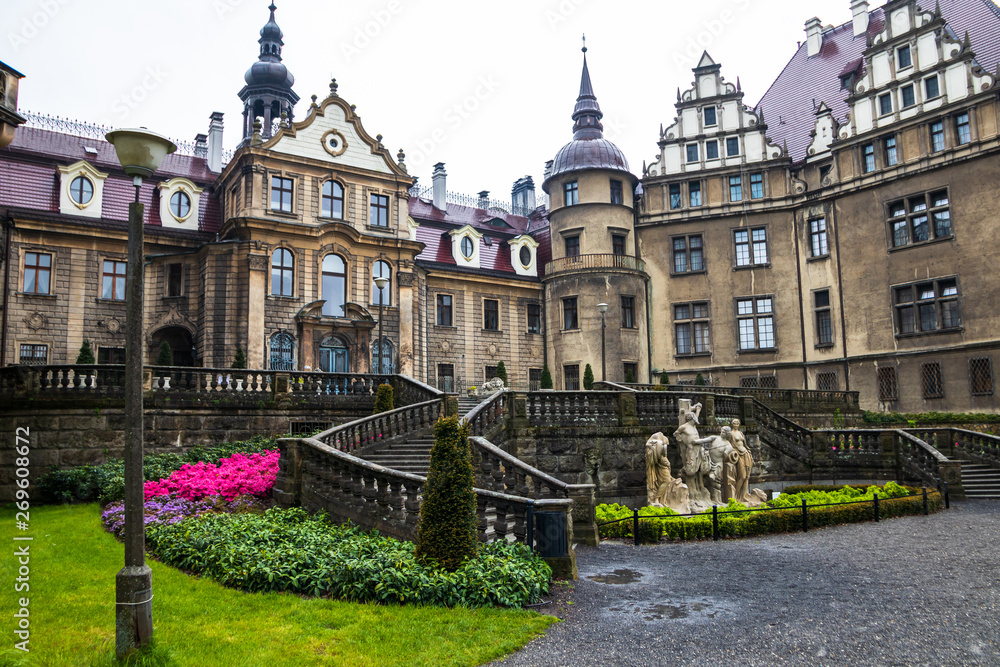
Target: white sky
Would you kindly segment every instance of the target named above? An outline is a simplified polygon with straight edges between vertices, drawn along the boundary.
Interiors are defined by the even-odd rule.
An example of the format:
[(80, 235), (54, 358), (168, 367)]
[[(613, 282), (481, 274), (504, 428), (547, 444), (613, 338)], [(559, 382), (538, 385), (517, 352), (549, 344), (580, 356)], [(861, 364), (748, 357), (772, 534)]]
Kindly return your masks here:
[[(530, 173), (540, 188), (544, 165), (571, 137), (571, 114), (579, 86), (581, 68), (580, 35), (586, 33), (592, 82), (604, 115), (605, 135), (623, 150), (635, 175), (656, 154), (659, 125), (672, 122), (677, 88), (690, 88), (693, 68), (703, 47), (721, 64), (727, 81), (740, 77), (747, 103), (755, 104), (794, 53), (806, 19), (817, 15), (825, 25), (850, 21), (850, 0), (699, 0), (508, 0), (502, 3), (465, 0), (277, 0), (276, 19), (284, 33), (283, 59), (296, 78), (297, 120), (305, 117), (312, 93), (325, 98), (331, 74), (338, 79), (340, 95), (355, 106), (370, 135), (381, 133), (390, 152), (405, 149), (410, 173), (429, 186), (432, 163), (446, 162), (449, 190), (471, 194), (487, 188), (494, 197), (508, 201), (513, 180)], [(237, 97), (245, 72), (257, 58), (259, 31), (268, 18), (267, 0), (4, 0), (0, 59), (25, 74), (19, 97), (19, 108), (121, 127), (141, 126), (184, 141), (207, 129), (210, 111), (226, 114), (226, 146), (231, 149), (241, 138), (242, 105)]]

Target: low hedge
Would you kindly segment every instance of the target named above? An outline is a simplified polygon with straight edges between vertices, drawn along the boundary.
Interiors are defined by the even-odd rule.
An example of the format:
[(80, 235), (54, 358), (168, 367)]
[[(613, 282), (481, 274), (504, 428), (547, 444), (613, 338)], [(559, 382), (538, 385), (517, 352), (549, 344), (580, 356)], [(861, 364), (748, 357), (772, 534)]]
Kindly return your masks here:
[[(38, 479), (38, 485), (44, 501), (49, 503), (88, 502), (98, 501), (104, 504), (121, 500), (124, 493), (124, 463), (122, 459), (113, 459), (101, 465), (87, 465), (69, 469), (59, 469), (55, 467)], [(146, 481), (158, 481), (168, 477), (185, 464), (202, 462), (218, 465), (220, 460), (238, 453), (250, 454), (259, 453), (276, 448), (276, 437), (255, 436), (251, 439), (207, 447), (198, 445), (181, 454), (167, 453), (144, 456), (143, 474)]]
[(535, 602), (548, 590), (551, 568), (523, 545), (500, 542), (487, 545), (453, 572), (417, 561), (412, 544), (348, 526), (333, 526), (321, 515), (311, 517), (301, 508), (282, 509), (272, 508), (262, 513), (204, 514), (171, 524), (164, 523), (147, 526), (147, 546), (163, 562), (193, 573), (208, 575), (224, 585), (251, 592), (282, 591), (361, 602), (425, 604), (474, 607), (497, 606), (518, 607)]
[(992, 423), (1000, 422), (1000, 414), (988, 413), (951, 413), (943, 412), (903, 413), (893, 412), (889, 413), (875, 412), (864, 410), (862, 414), (864, 423), (887, 424), (907, 424), (911, 423), (923, 425), (958, 424), (983, 422)]

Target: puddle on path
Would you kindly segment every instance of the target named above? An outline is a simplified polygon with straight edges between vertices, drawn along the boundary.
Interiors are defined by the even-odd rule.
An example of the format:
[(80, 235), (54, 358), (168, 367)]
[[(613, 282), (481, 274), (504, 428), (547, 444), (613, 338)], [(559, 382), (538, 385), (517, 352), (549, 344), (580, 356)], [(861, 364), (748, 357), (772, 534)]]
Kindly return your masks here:
[(587, 578), (599, 583), (614, 585), (622, 585), (634, 583), (643, 577), (643, 573), (627, 569), (618, 569), (611, 573), (590, 576)]
[(665, 599), (657, 601), (650, 601), (638, 604), (632, 603), (620, 604), (606, 609), (605, 613), (619, 618), (624, 617), (631, 619), (638, 617), (645, 621), (650, 622), (674, 621), (684, 623), (702, 623), (709, 622), (717, 618), (733, 616), (733, 606), (723, 601), (705, 598), (689, 599)]

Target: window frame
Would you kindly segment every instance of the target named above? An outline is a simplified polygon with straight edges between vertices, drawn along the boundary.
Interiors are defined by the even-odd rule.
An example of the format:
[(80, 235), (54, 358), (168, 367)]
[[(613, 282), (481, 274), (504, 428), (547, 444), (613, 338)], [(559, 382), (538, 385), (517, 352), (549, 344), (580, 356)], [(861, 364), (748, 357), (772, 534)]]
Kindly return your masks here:
[(98, 345), (96, 360), (97, 365), (125, 365), (125, 346), (116, 346)]
[(690, 143), (685, 145), (686, 156), (686, 164), (692, 164), (700, 162), (700, 149), (698, 143)]
[[(718, 127), (718, 118), (717, 109), (713, 106), (707, 106), (703, 108), (703, 119), (705, 127)], [(709, 112), (712, 116), (712, 122), (709, 122), (708, 117)]]
[[(737, 353), (753, 353), (777, 351), (775, 296), (771, 295), (754, 295), (734, 298), (734, 310), (737, 326), (736, 333)], [(752, 322), (754, 338), (754, 347), (743, 347), (743, 322)], [(762, 324), (763, 320), (770, 320), (770, 346), (762, 345)], [(740, 313), (740, 304), (748, 302), (752, 303), (752, 310), (748, 313)], [(770, 301), (769, 310), (765, 311), (759, 310), (761, 301)]]
[(729, 191), (730, 203), (738, 203), (743, 201), (743, 180), (742, 175), (728, 176)]
[[(270, 201), (270, 210), (274, 212), (292, 214), (294, 213), (294, 192), (295, 186), (294, 179), (290, 177), (277, 174), (271, 174)], [(275, 206), (275, 198), (276, 192), (278, 195), (278, 207)], [(285, 207), (285, 196), (287, 193), (287, 207)]]
[[(581, 389), (581, 382), (579, 368), (580, 368), (579, 364), (563, 364), (563, 378), (564, 390), (569, 391), (577, 391)], [(570, 385), (570, 378), (573, 377), (572, 388)], [(572, 368), (572, 374), (569, 372)]]
[[(815, 348), (819, 349), (833, 347), (835, 343), (832, 309), (831, 292), (830, 288), (820, 288), (812, 291), (812, 298), (814, 314), (815, 332)], [(820, 294), (825, 294), (826, 298), (826, 305), (821, 305)], [(824, 339), (824, 320), (827, 336), (827, 340)]]
[[(751, 200), (758, 199), (763, 199), (765, 195), (764, 186), (763, 172), (752, 172), (750, 175), (750, 196)], [(755, 195), (755, 185), (759, 186), (759, 195)], [(755, 177), (757, 181), (755, 184)]]
[[(900, 284), (890, 286), (895, 334), (895, 338), (905, 338), (942, 333), (952, 333), (962, 331), (964, 327), (962, 319), (961, 288), (958, 274)], [(934, 326), (924, 329), (926, 309), (929, 306), (933, 308)], [(924, 297), (928, 286), (932, 286), (933, 297)], [(957, 323), (950, 326), (944, 326), (947, 318), (953, 318)], [(900, 300), (904, 291), (909, 291), (909, 300)], [(909, 323), (913, 330), (907, 331), (904, 323)], [(951, 287), (955, 292), (950, 294), (943, 293)], [(911, 310), (910, 315), (903, 315), (907, 309)], [(954, 307), (944, 305), (955, 303)]]
[(861, 164), (862, 173), (867, 174), (873, 173), (877, 169), (875, 154), (875, 147), (874, 142), (869, 142), (860, 146)]
[[(53, 253), (24, 249), (23, 251), (22, 278), (21, 285), (23, 294), (28, 294), (38, 296), (52, 296), (52, 278), (54, 266), (54, 257)], [(27, 288), (27, 281), (30, 270), (34, 275), (34, 289), (29, 291)], [(44, 273), (46, 290), (43, 292), (38, 289), (40, 283), (39, 276)], [(40, 263), (42, 257), (48, 257), (48, 263), (46, 267)], [(28, 262), (30, 255), (35, 255), (35, 264), (29, 264)]]
[(619, 234), (611, 234), (612, 246), (612, 254), (618, 256), (627, 256), (627, 235)]
[(944, 121), (940, 119), (933, 121), (929, 124), (930, 143), (929, 146), (931, 153), (936, 153), (945, 150), (946, 146), (944, 127)]
[[(184, 221), (188, 219), (192, 212), (193, 208), (191, 196), (184, 189), (178, 189), (170, 195), (168, 206), (168, 210), (175, 219), (179, 221)], [(181, 213), (182, 208), (178, 203), (183, 202), (187, 209), (185, 213)], [(177, 200), (178, 205), (175, 208), (175, 200)]]
[(578, 180), (563, 183), (564, 206), (571, 206), (579, 204), (579, 189)]
[(922, 398), (926, 400), (943, 399), (945, 396), (944, 385), (943, 368), (940, 361), (931, 361), (920, 364), (920, 381)]
[(621, 328), (626, 329), (634, 330), (638, 329), (638, 324), (636, 319), (635, 302), (635, 295), (620, 295), (621, 321)]
[(669, 184), (667, 193), (668, 199), (669, 210), (679, 210), (683, 208), (683, 193), (680, 183)]
[(384, 194), (371, 192), (369, 195), (369, 216), (368, 223), (370, 227), (376, 227), (382, 229), (388, 229), (390, 226), (390, 205), (389, 196)]
[[(901, 86), (899, 90), (900, 100), (900, 109), (903, 110), (912, 108), (916, 106), (918, 101), (916, 93), (916, 86), (912, 83)], [(909, 91), (909, 95), (910, 99), (908, 104), (907, 102), (907, 91)]]
[[(672, 303), (670, 312), (673, 326), (675, 357), (685, 357), (708, 356), (712, 355), (711, 330), (711, 309), (709, 301), (692, 301), (686, 302)], [(681, 341), (687, 340), (686, 351), (682, 350)], [(682, 331), (686, 331), (685, 335), (681, 335)], [(684, 307), (687, 311), (680, 311)]]
[(485, 298), (482, 300), (483, 326), (483, 330), (497, 332), (501, 331), (500, 322), (500, 300), (493, 298)]
[[(435, 326), (440, 327), (455, 327), (454, 320), (454, 295), (450, 293), (437, 293), (435, 301), (436, 303), (436, 313)], [(443, 322), (447, 318), (447, 323)]]
[[(335, 179), (327, 179), (322, 184), (320, 190), (320, 217), (326, 219), (341, 220), (345, 219), (346, 190), (343, 185)], [(336, 202), (340, 202), (340, 215), (335, 214), (334, 206)], [(339, 188), (340, 192), (339, 198), (336, 194), (336, 188)], [(329, 203), (329, 214), (327, 211), (327, 203)], [(328, 185), (330, 191), (327, 195)]]
[(611, 204), (624, 205), (624, 195), (623, 183), (621, 180), (611, 179), (610, 182), (610, 200)]
[[(770, 267), (770, 256), (767, 230), (766, 226), (736, 228), (732, 229), (733, 250), (734, 248), (733, 265), (735, 269), (744, 269), (766, 267)], [(740, 247), (746, 245), (748, 262), (740, 263)], [(758, 248), (763, 243), (764, 261), (758, 261)], [(754, 237), (756, 232), (763, 232), (763, 241), (758, 240)], [(747, 238), (745, 244), (738, 239), (740, 234), (746, 234)]]
[(897, 137), (893, 134), (882, 138), (882, 154), (884, 165), (888, 167), (899, 165), (899, 149)]
[[(692, 181), (688, 181), (688, 200), (690, 208), (695, 208), (703, 206), (702, 188), (702, 184), (701, 180), (694, 180)], [(695, 203), (695, 197), (697, 194), (697, 203)]]
[[(892, 97), (892, 93), (887, 92), (877, 96), (876, 102), (878, 107), (878, 117), (881, 118), (892, 115), (895, 106)], [(886, 102), (888, 105), (888, 110), (886, 110)]]
[[(940, 81), (937, 74), (932, 75), (924, 78), (924, 85), (923, 89), (924, 95), (924, 100), (926, 101), (939, 98), (941, 96), (940, 87)], [(933, 80), (935, 91), (933, 95), (928, 84)]]
[(541, 323), (542, 319), (541, 314), (541, 303), (528, 303), (526, 306), (526, 317), (527, 329), (526, 333), (530, 334), (539, 335), (541, 334)]
[(568, 258), (578, 258), (581, 256), (580, 249), (580, 234), (569, 235), (564, 237), (564, 242), (565, 256)]
[[(295, 293), (295, 252), (286, 246), (279, 246), (271, 253), (270, 264), (270, 274), (271, 288), (268, 296), (289, 298), (293, 298)], [(286, 294), (284, 290), (286, 272), (288, 274), (289, 292)], [(275, 264), (275, 256), (282, 252), (280, 264)], [(285, 257), (283, 253), (287, 253), (291, 263), (286, 266), (284, 262)], [(279, 276), (277, 287), (275, 284), (275, 271), (278, 270)]]
[(879, 403), (885, 404), (894, 402), (899, 400), (899, 386), (897, 366), (878, 366), (876, 369), (876, 387)]
[[(380, 291), (384, 293), (383, 306), (388, 307), (392, 306), (392, 298), (393, 274), (392, 267), (388, 261), (382, 259), (378, 259), (372, 263), (371, 282), (371, 305), (379, 305), (378, 295)], [(375, 282), (375, 278), (383, 277), (383, 271), (386, 275), (384, 277), (388, 278), (388, 282), (383, 290), (379, 290)], [(376, 269), (383, 269), (378, 271)]]
[[(816, 391), (826, 391), (830, 392), (839, 391), (839, 379), (837, 371), (822, 371), (817, 373), (816, 378)], [(829, 382), (832, 378), (832, 386), (823, 387), (824, 381)]]
[[(18, 346), (18, 365), (47, 365), (49, 356), (49, 345), (46, 343), (21, 343)], [(28, 356), (29, 361), (24, 362), (26, 348), (28, 348), (29, 355)], [(37, 355), (39, 350), (44, 350), (44, 356)], [(41, 361), (36, 360), (41, 359)]]
[[(68, 188), (70, 199), (78, 208), (86, 208), (93, 202), (97, 189), (93, 179), (86, 175), (82, 174), (78, 174), (70, 180)], [(84, 188), (73, 187), (79, 182), (89, 184), (90, 188), (89, 196), (83, 201)], [(80, 199), (76, 198), (79, 193)]]
[[(323, 317), (345, 317), (348, 300), (349, 274), (349, 266), (346, 258), (336, 253), (330, 252), (322, 257), (320, 270), (320, 298), (325, 300), (322, 311)], [(339, 277), (343, 279), (343, 288), (341, 296), (343, 302), (340, 306), (342, 312), (328, 312), (328, 305), (332, 311), (334, 307), (326, 296), (325, 284), (328, 276), (333, 280)], [(343, 273), (339, 273), (326, 267), (328, 258), (335, 258), (340, 261), (343, 267)]]
[(183, 263), (170, 263), (165, 266), (166, 282), (165, 298), (176, 298), (184, 296), (184, 267)]
[[(807, 221), (809, 226), (809, 241), (810, 255), (809, 259), (822, 259), (830, 257), (829, 244), (828, 227), (826, 217), (820, 217), (812, 218)], [(817, 250), (822, 250), (822, 252), (817, 253)]]
[[(740, 149), (740, 143), (738, 135), (737, 137), (729, 137), (725, 139), (726, 145), (726, 157), (736, 157), (741, 154)], [(736, 148), (735, 152), (730, 150), (734, 144)]]
[[(671, 275), (684, 275), (707, 272), (705, 257), (703, 233), (671, 236), (670, 238), (671, 260)], [(677, 262), (679, 255), (678, 241), (684, 240), (683, 256), (685, 269), (677, 270)], [(696, 251), (700, 259), (700, 268), (696, 269), (693, 268)], [(697, 239), (697, 245), (692, 245), (692, 239)]]
[(720, 159), (719, 140), (712, 139), (705, 142), (705, 160), (708, 161)]
[(576, 331), (580, 330), (578, 301), (578, 296), (562, 297), (562, 331)]
[[(897, 66), (897, 71), (909, 69), (913, 67), (912, 50), (909, 44), (904, 44), (896, 49), (896, 57), (895, 62)], [(906, 56), (906, 64), (903, 64), (903, 57), (904, 52)]]
[[(101, 285), (101, 299), (113, 301), (126, 301), (127, 297), (127, 275), (128, 269), (126, 260), (120, 260), (104, 258), (101, 261), (102, 268), (101, 273), (102, 280)], [(106, 296), (107, 292), (106, 284), (109, 277), (111, 278), (111, 296)], [(119, 279), (121, 286), (121, 296), (118, 295), (118, 291)], [(108, 272), (108, 264), (112, 265), (111, 273)], [(118, 272), (119, 264), (122, 269), (121, 273)]]
[[(970, 396), (992, 396), (995, 392), (995, 383), (993, 373), (992, 355), (984, 357), (972, 357), (968, 359), (968, 367), (970, 390)], [(988, 389), (977, 389), (977, 386), (984, 388), (985, 384), (977, 385), (976, 371), (973, 368), (978, 365), (981, 368), (985, 368), (986, 374), (983, 379), (988, 380), (989, 384)]]
[[(972, 142), (971, 114), (968, 110), (953, 115), (954, 122), (955, 140), (955, 146), (963, 146)], [(960, 119), (964, 118), (964, 124)]]
[[(953, 239), (955, 235), (954, 220), (951, 215), (951, 201), (949, 187), (945, 186), (895, 199), (886, 203), (887, 244), (889, 252)], [(926, 228), (927, 239), (916, 241), (918, 222), (922, 217)], [(901, 237), (897, 235), (898, 225), (905, 222), (905, 243), (896, 243)], [(947, 220), (947, 234), (939, 234), (940, 224)], [(923, 198), (922, 208), (915, 207), (913, 203)], [(935, 203), (944, 200), (944, 204)]]

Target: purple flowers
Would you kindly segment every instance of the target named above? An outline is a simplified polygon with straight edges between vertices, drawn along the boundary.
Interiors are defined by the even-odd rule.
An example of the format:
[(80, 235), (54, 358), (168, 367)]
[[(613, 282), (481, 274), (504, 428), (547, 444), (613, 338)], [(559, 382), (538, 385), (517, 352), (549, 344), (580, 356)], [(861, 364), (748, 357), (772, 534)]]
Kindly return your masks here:
[[(214, 508), (216, 504), (210, 501), (193, 501), (176, 497), (161, 497), (144, 503), (144, 526), (176, 523), (184, 519), (201, 514)], [(122, 538), (124, 531), (124, 501), (119, 501), (108, 505), (102, 513), (102, 521), (108, 530), (117, 537)]]

